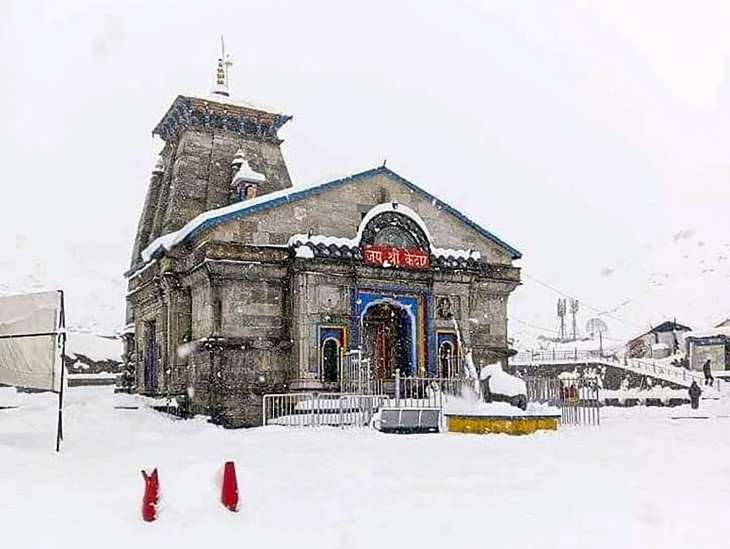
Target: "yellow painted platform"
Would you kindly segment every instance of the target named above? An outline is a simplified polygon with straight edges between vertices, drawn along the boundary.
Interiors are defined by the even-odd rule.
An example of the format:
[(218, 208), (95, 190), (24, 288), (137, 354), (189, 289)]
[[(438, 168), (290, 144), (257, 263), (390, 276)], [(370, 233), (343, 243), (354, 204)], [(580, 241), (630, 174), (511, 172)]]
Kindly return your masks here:
[(555, 416), (522, 416), (511, 417), (458, 415), (447, 415), (448, 427), (449, 432), (454, 432), (480, 434), (500, 434), (519, 435), (530, 434), (540, 430), (557, 430), (559, 417)]

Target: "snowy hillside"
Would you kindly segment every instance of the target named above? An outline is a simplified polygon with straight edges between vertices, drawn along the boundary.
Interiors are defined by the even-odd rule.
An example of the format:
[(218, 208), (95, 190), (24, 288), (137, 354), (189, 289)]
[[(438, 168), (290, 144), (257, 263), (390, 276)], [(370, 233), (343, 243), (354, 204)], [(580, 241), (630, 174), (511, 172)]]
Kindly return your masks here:
[(123, 347), (121, 339), (110, 336), (103, 336), (74, 332), (69, 332), (66, 347), (66, 363), (71, 373), (119, 372), (121, 368)]
[(119, 339), (112, 337), (105, 337), (92, 334), (88, 334), (73, 332), (69, 332), (66, 348), (66, 354), (69, 356), (83, 356), (95, 361), (117, 361), (121, 360), (122, 348), (122, 344)]
[(0, 243), (11, 249), (13, 253), (0, 255), (0, 295), (61, 289), (65, 291), (67, 325), (70, 330), (101, 334), (112, 334), (118, 331), (123, 324), (125, 287), (122, 272), (126, 264), (124, 258), (126, 247), (120, 243), (114, 246), (114, 239), (107, 241), (92, 233), (83, 241), (67, 241), (62, 233), (47, 235), (35, 234), (32, 229), (22, 228), (23, 232), (12, 235), (2, 235)]
[[(597, 316), (607, 324), (609, 331), (604, 340), (604, 348), (620, 344), (665, 320), (676, 320), (695, 329), (707, 328), (730, 316), (730, 231), (723, 232), (708, 228), (686, 229), (670, 233), (664, 232), (656, 236), (643, 235), (627, 255), (604, 256), (602, 268), (595, 270), (584, 264), (571, 266), (580, 276), (577, 284), (569, 284), (570, 273), (563, 273), (554, 265), (540, 265), (543, 271), (553, 268), (558, 272), (548, 280), (558, 290), (579, 297), (581, 302), (577, 325), (579, 334), (584, 335), (586, 321)], [(538, 336), (555, 337), (559, 328), (554, 307), (557, 299), (564, 296), (531, 277), (532, 269), (526, 257), (527, 266), (523, 275), (524, 286), (517, 291), (510, 305), (510, 334), (521, 348), (539, 347)], [(570, 333), (570, 313), (566, 318), (567, 333)]]
[(608, 263), (601, 273), (598, 291), (610, 291), (611, 287), (627, 288), (626, 293), (610, 311), (613, 315), (639, 324), (651, 322), (655, 324), (662, 320), (675, 318), (695, 329), (711, 325), (728, 315), (730, 307), (730, 233), (709, 233), (687, 229), (678, 232), (648, 247), (638, 257), (622, 258)]

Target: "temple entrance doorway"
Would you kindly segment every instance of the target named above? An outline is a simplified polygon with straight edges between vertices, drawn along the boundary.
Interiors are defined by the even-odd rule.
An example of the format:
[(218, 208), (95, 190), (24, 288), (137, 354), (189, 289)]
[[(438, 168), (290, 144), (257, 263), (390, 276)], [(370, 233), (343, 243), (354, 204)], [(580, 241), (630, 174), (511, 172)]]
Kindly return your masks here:
[(372, 305), (363, 313), (363, 343), (366, 354), (370, 357), (373, 376), (381, 380), (391, 379), (395, 375), (395, 370), (399, 369), (402, 375), (413, 375), (415, 370), (412, 350), (414, 321), (406, 309), (398, 303), (387, 301)]
[(455, 347), (453, 341), (442, 341), (439, 346), (439, 376), (443, 378), (451, 378), (456, 377), (456, 372)]

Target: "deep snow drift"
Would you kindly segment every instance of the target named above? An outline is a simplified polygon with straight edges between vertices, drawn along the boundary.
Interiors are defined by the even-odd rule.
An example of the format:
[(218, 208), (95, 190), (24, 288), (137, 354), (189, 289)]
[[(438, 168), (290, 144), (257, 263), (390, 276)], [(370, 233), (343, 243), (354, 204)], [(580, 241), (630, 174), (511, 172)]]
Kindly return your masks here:
[[(727, 547), (726, 515), (730, 505), (730, 444), (728, 411), (719, 403), (703, 402), (699, 413), (711, 419), (670, 419), (691, 414), (689, 408), (616, 410), (605, 413), (601, 427), (565, 429), (523, 437), (446, 434), (402, 436), (363, 430), (341, 431), (336, 429), (292, 430), (277, 428), (225, 431), (201, 420), (177, 421), (151, 410), (116, 410), (111, 388), (71, 388), (67, 393), (65, 445), (60, 456), (53, 453), (55, 395), (19, 395), (12, 389), (0, 388), (0, 404), (19, 407), (0, 411), (0, 527), (4, 547), (21, 548), (179, 547), (210, 548), (227, 546), (316, 548), (509, 547), (634, 547), (638, 548)], [(163, 502), (157, 523), (143, 523), (139, 515), (143, 486), (140, 469), (159, 466)], [(232, 514), (220, 505), (219, 475), (225, 459), (236, 460), (242, 503), (240, 513)]]

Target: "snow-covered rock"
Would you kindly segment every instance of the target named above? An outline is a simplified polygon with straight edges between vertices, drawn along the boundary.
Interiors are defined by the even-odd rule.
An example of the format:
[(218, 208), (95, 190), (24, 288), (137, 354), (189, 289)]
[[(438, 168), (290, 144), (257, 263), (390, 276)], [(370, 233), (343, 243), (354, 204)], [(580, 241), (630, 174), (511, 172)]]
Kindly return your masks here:
[(489, 392), (510, 397), (521, 395), (526, 395), (527, 391), (525, 382), (521, 379), (515, 376), (510, 375), (503, 371), (500, 363), (494, 363), (482, 367), (480, 371), (480, 380), (489, 382)]

